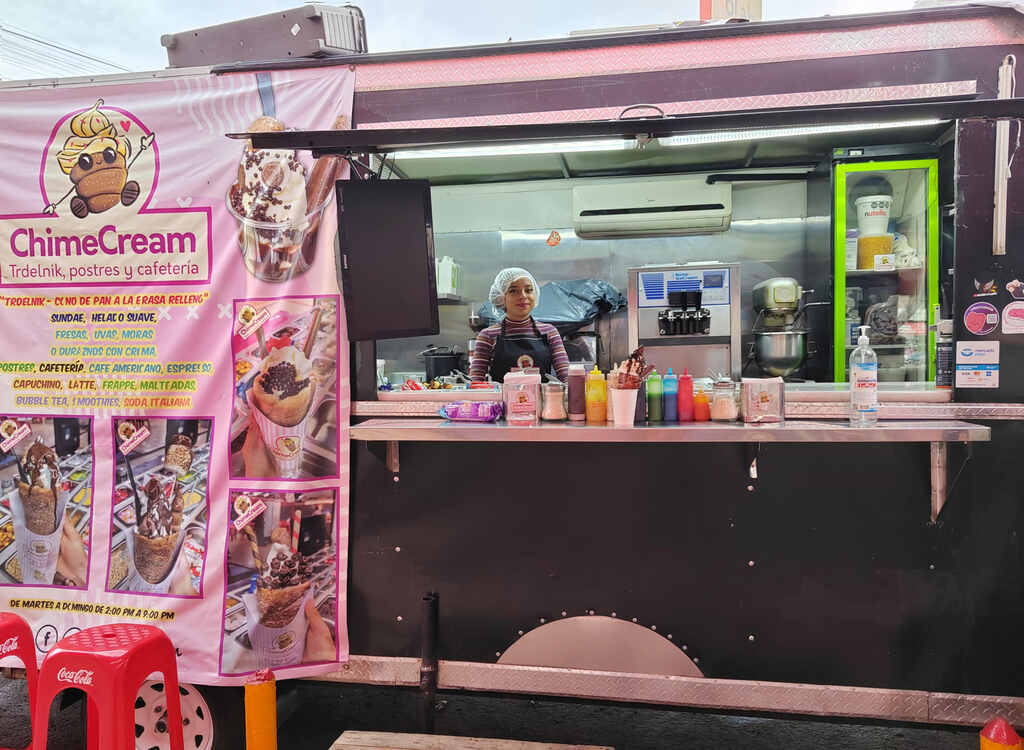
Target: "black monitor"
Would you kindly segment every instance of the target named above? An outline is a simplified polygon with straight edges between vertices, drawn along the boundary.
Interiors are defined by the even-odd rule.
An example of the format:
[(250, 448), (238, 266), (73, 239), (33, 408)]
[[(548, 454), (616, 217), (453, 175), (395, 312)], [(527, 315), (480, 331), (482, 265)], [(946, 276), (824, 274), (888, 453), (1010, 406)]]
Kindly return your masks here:
[(337, 261), (339, 282), (344, 294), (349, 338), (353, 341), (413, 337), (439, 333), (435, 263), (429, 181), (423, 180), (349, 180), (336, 182), (339, 223), (339, 250)]

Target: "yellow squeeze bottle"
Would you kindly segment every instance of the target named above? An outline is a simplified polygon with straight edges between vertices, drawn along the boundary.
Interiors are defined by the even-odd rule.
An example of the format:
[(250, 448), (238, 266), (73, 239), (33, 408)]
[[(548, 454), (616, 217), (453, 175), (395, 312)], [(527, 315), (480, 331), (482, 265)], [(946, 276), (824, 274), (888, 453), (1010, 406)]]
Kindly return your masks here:
[(591, 425), (605, 424), (607, 417), (607, 393), (605, 376), (595, 365), (593, 370), (588, 373), (586, 377), (585, 393), (586, 403), (585, 407), (586, 413), (586, 424)]

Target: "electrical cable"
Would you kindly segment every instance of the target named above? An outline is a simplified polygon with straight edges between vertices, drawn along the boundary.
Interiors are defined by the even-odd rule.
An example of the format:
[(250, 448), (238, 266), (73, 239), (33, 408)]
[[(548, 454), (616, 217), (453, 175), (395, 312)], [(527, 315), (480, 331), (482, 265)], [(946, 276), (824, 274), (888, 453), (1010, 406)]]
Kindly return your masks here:
[(132, 72), (131, 70), (112, 62), (94, 57), (86, 53), (80, 51), (65, 47), (51, 41), (37, 37), (27, 32), (21, 33), (17, 31), (11, 25), (0, 24), (0, 31), (11, 35), (20, 37), (72, 55), (90, 60), (107, 66), (116, 68), (123, 72)]
[[(88, 64), (83, 65), (71, 59), (63, 59), (43, 53), (43, 52), (16, 40), (8, 40), (7, 47), (23, 60), (29, 60), (41, 63), (49, 69), (56, 67), (70, 72), (81, 73), (84, 67), (94, 71), (95, 67)], [(10, 62), (17, 64), (17, 58), (11, 58)], [(100, 72), (111, 72), (109, 71), (96, 71)]]

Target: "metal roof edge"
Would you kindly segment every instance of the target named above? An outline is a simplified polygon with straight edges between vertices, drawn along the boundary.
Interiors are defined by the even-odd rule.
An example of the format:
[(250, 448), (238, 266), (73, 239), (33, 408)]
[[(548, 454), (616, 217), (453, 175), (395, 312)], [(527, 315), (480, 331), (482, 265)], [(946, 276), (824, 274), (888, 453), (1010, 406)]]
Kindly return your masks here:
[(147, 80), (175, 78), (209, 74), (212, 69), (208, 66), (183, 68), (168, 68), (152, 71), (68, 77), (53, 77), (33, 79), (9, 80), (0, 80), (0, 90), (16, 90), (21, 89), (30, 90), (63, 87), (126, 83), (136, 83)]
[(582, 35), (562, 38), (377, 53), (371, 53), (239, 63), (72, 77), (45, 77), (36, 79), (0, 80), (0, 90), (35, 89), (128, 82), (193, 75), (360, 65), (439, 59), (461, 58), (594, 48), (640, 43), (647, 44), (721, 37), (815, 31), (933, 21), (952, 21), (980, 17), (1024, 13), (1024, 5), (1008, 0), (980, 0), (974, 3), (950, 7), (926, 8), (901, 11), (738, 23), (710, 24), (611, 34)]
[(634, 137), (640, 134), (656, 137), (690, 133), (759, 128), (907, 121), (921, 119), (945, 121), (974, 118), (1004, 119), (1019, 118), (1024, 110), (1024, 98), (1007, 99), (955, 99), (910, 103), (862, 104), (764, 109), (678, 115), (661, 118), (639, 118), (534, 124), (428, 128), (327, 131), (295, 131), (225, 134), (231, 138), (252, 140), (254, 147), (276, 149), (290, 148), (311, 150), (316, 154), (362, 152), (380, 153), (413, 148), (471, 143), (478, 145), (518, 141)]
[(1016, 4), (1004, 4), (997, 1), (989, 3), (978, 3), (949, 7), (925, 8), (911, 10), (769, 21), (711, 24), (610, 34), (583, 35), (561, 38), (388, 52), (254, 62), (225, 64), (212, 67), (213, 74), (265, 70), (407, 62), (434, 59), (464, 58), (594, 48), (632, 44), (649, 44), (721, 37), (817, 31), (909, 23), (961, 20), (971, 18), (1024, 13), (1024, 8)]

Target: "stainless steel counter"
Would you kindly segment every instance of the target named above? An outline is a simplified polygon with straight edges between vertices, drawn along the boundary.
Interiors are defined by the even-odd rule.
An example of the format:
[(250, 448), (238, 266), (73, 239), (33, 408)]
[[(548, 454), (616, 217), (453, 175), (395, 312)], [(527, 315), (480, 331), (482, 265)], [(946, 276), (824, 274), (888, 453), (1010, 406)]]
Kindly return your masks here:
[(949, 442), (986, 441), (990, 439), (990, 428), (956, 420), (881, 421), (876, 426), (864, 428), (852, 428), (844, 422), (819, 420), (790, 420), (780, 425), (748, 425), (741, 423), (697, 423), (624, 427), (575, 425), (568, 423), (543, 423), (532, 426), (514, 426), (502, 422), (494, 424), (450, 422), (443, 419), (400, 418), (370, 420), (351, 426), (351, 439), (394, 442), (407, 441), (435, 442), (456, 441), (495, 442), (698, 443), (726, 443), (917, 442)]
[[(1024, 420), (1024, 404), (1015, 403), (964, 403), (895, 402), (882, 400), (879, 405), (879, 417), (883, 420)], [(353, 401), (352, 414), (357, 417), (436, 417), (440, 406), (438, 402), (409, 402)], [(823, 401), (793, 400), (787, 390), (786, 401), (786, 418), (791, 419), (820, 419), (843, 420), (848, 418), (848, 402), (843, 400)]]
[[(905, 421), (883, 420), (871, 427), (853, 428), (844, 420), (788, 420), (782, 425), (748, 425), (741, 423), (697, 423), (624, 427), (575, 425), (570, 423), (542, 423), (531, 426), (451, 422), (440, 418), (405, 417), (401, 418), (374, 418), (352, 426), (351, 439), (387, 442), (387, 465), (398, 482), (400, 442), (577, 443), (748, 443), (888, 443), (925, 442), (930, 444), (931, 509), (930, 520), (935, 523), (947, 498), (947, 442), (990, 441), (990, 427), (956, 420), (921, 420)], [(756, 481), (758, 471), (756, 455), (749, 466), (750, 481)]]

